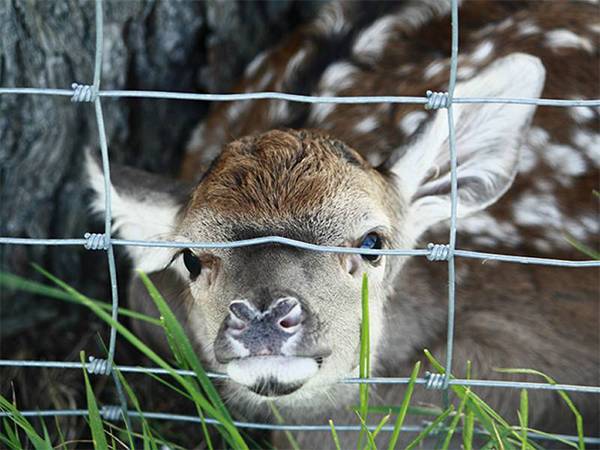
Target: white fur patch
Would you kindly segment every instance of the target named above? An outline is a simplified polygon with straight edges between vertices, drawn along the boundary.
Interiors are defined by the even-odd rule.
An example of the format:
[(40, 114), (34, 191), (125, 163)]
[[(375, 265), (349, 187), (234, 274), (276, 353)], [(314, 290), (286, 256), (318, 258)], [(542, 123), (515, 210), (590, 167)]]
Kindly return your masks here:
[(584, 123), (594, 118), (594, 112), (591, 107), (569, 107), (569, 113), (574, 120), (578, 123)]
[(319, 88), (323, 90), (328, 90), (335, 93), (353, 86), (353, 76), (357, 74), (359, 68), (348, 62), (338, 62), (328, 66), (324, 72), (319, 83)]
[(400, 124), (400, 128), (405, 135), (409, 136), (413, 134), (418, 128), (421, 124), (428, 116), (428, 115), (425, 111), (417, 110), (411, 112), (407, 114), (401, 119)]
[(377, 129), (378, 123), (377, 118), (373, 116), (368, 116), (355, 125), (355, 129), (357, 132), (362, 133), (367, 133), (373, 131), (376, 127)]
[(324, 122), (328, 117), (335, 109), (336, 105), (332, 103), (325, 103), (321, 104), (315, 104), (311, 105), (309, 116), (309, 120), (316, 123), (320, 127), (327, 128), (327, 123)]
[(394, 15), (389, 15), (380, 18), (365, 30), (360, 33), (356, 40), (352, 49), (354, 56), (362, 60), (376, 60), (380, 58), (390, 38), (394, 33), (395, 26), (399, 23), (398, 18)]
[(541, 28), (531, 21), (528, 21), (530, 20), (519, 23), (518, 28), (517, 34), (520, 36), (527, 36), (539, 33), (541, 32)]
[(460, 79), (467, 79), (472, 77), (475, 73), (475, 68), (472, 66), (462, 66), (457, 69), (457, 77)]
[(431, 63), (426, 67), (424, 71), (424, 75), (425, 79), (431, 79), (438, 75), (438, 74), (442, 72), (446, 66), (446, 64), (438, 61), (436, 61)]
[(550, 195), (541, 195), (525, 194), (515, 202), (513, 209), (513, 215), (517, 224), (525, 226), (551, 226), (556, 228), (560, 228), (562, 224), (562, 214), (559, 209), (557, 201), (555, 197)]
[(479, 45), (473, 52), (470, 57), (471, 61), (475, 63), (481, 63), (490, 57), (494, 49), (494, 44), (490, 40), (486, 40)]
[(284, 77), (286, 79), (293, 77), (294, 73), (297, 72), (300, 67), (304, 62), (307, 55), (307, 50), (304, 48), (299, 49), (289, 60), (288, 64), (285, 70)]
[(594, 163), (596, 167), (600, 167), (600, 133), (596, 133), (588, 130), (576, 129), (573, 134), (572, 138), (574, 143), (585, 152), (585, 153)]
[(245, 77), (254, 77), (263, 63), (269, 55), (269, 51), (265, 50), (257, 55), (250, 63), (246, 68), (245, 73)]
[(564, 145), (554, 144), (546, 147), (545, 151), (543, 154), (545, 160), (548, 165), (554, 169), (557, 173), (568, 176), (579, 176), (585, 174), (587, 168), (585, 160), (575, 148)]
[(343, 6), (337, 2), (331, 2), (326, 5), (321, 11), (319, 15), (314, 22), (314, 26), (325, 36), (335, 36), (344, 33), (345, 31), (350, 25), (345, 16)]
[(589, 52), (594, 52), (594, 47), (592, 43), (588, 38), (578, 35), (571, 31), (566, 29), (556, 29), (546, 33), (545, 43), (547, 47), (556, 48), (573, 48), (585, 50)]
[(313, 358), (299, 357), (290, 357), (268, 356), (266, 357), (254, 357), (238, 359), (231, 361), (227, 366), (227, 373), (233, 381), (243, 385), (251, 387), (262, 381), (272, 378), (283, 384), (297, 384), (306, 382), (309, 378), (313, 377), (319, 370), (317, 362)]

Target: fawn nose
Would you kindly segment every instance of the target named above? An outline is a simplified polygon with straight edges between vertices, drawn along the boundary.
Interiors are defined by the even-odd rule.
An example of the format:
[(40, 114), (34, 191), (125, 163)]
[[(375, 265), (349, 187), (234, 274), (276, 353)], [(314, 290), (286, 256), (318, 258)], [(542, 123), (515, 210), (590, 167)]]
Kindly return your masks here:
[(261, 312), (252, 302), (245, 300), (234, 300), (229, 306), (229, 314), (225, 324), (225, 331), (230, 341), (233, 341), (239, 357), (258, 356), (285, 355), (285, 344), (300, 331), (304, 317), (303, 309), (299, 301), (294, 297), (284, 297), (274, 300), (269, 307)]

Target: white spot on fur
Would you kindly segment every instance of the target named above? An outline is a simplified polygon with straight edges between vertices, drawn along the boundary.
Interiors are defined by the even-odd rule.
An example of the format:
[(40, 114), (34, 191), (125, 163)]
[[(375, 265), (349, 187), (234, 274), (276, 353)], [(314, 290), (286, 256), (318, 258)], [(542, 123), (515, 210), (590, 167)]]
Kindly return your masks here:
[(543, 157), (548, 165), (554, 169), (557, 173), (568, 176), (580, 176), (586, 173), (586, 164), (584, 159), (581, 155), (575, 148), (564, 145), (554, 144), (546, 147)]
[(590, 24), (592, 25), (588, 25), (588, 29), (593, 32), (600, 34), (600, 24)]
[(513, 210), (514, 217), (517, 224), (525, 226), (551, 226), (556, 228), (560, 228), (562, 223), (562, 215), (558, 207), (557, 201), (552, 195), (541, 195), (525, 194), (514, 203)]
[(442, 62), (436, 61), (434, 61), (427, 66), (424, 71), (424, 75), (425, 79), (432, 79), (444, 70), (446, 64)]
[(307, 54), (307, 50), (305, 48), (301, 48), (291, 57), (285, 70), (284, 77), (286, 79), (292, 78), (295, 72), (297, 72), (299, 68), (303, 63), (305, 59)]
[(326, 123), (323, 123), (334, 110), (336, 105), (332, 103), (325, 103), (321, 104), (315, 104), (311, 105), (309, 116), (309, 120), (316, 122), (317, 125), (321, 127), (326, 128)]
[(413, 111), (407, 114), (401, 119), (400, 126), (401, 130), (408, 136), (412, 135), (418, 128), (421, 124), (429, 115), (424, 111), (418, 110), (417, 111)]
[(282, 122), (286, 120), (289, 116), (289, 102), (284, 100), (274, 100), (270, 102), (269, 111), (269, 115), (270, 119), (274, 122)]
[(587, 130), (579, 129), (575, 129), (572, 137), (573, 141), (594, 163), (596, 167), (600, 167), (600, 134)]
[(461, 79), (466, 79), (470, 78), (475, 74), (475, 70), (477, 70), (472, 66), (463, 66), (458, 68), (457, 73), (457, 77)]
[(512, 17), (508, 17), (498, 24), (495, 28), (498, 31), (504, 31), (514, 24), (514, 20)]
[(483, 42), (475, 49), (471, 55), (471, 61), (475, 63), (480, 63), (484, 61), (489, 58), (492, 53), (494, 49), (494, 45), (489, 39)]
[(257, 55), (250, 63), (246, 68), (245, 73), (245, 77), (254, 77), (257, 73), (262, 64), (266, 59), (269, 54), (269, 50), (265, 50)]
[(590, 120), (594, 117), (594, 113), (591, 107), (571, 107), (569, 109), (569, 113), (574, 120), (578, 123), (582, 123), (586, 122)]
[(250, 107), (252, 103), (249, 101), (238, 101), (228, 104), (225, 112), (226, 116), (229, 121), (233, 122), (239, 119), (241, 115), (245, 113)]
[(266, 380), (272, 378), (283, 384), (292, 384), (303, 383), (316, 374), (318, 370), (318, 366), (315, 360), (311, 358), (301, 357), (290, 357), (271, 356), (267, 357), (256, 357), (237, 359), (230, 362), (227, 366), (227, 372), (233, 381), (246, 386), (253, 386), (262, 380)]
[(377, 20), (369, 27), (360, 33), (355, 42), (352, 50), (354, 55), (361, 60), (368, 60), (372, 61), (377, 59), (381, 56), (390, 37), (394, 32), (394, 28), (398, 21), (397, 17), (393, 15), (388, 15)]
[(546, 34), (545, 42), (546, 46), (557, 49), (562, 48), (573, 48), (586, 50), (593, 53), (594, 47), (589, 39), (578, 35), (567, 29), (557, 29), (551, 31)]
[(375, 116), (368, 116), (362, 120), (355, 126), (355, 130), (360, 133), (367, 133), (373, 131), (378, 126), (378, 122)]
[(530, 172), (534, 169), (538, 162), (538, 157), (536, 153), (532, 149), (529, 145), (524, 145), (521, 150), (519, 161), (518, 169), (519, 173), (526, 173)]
[(353, 82), (353, 77), (359, 70), (352, 64), (348, 62), (338, 62), (328, 66), (323, 74), (319, 83), (320, 89), (328, 89), (335, 93), (352, 86)]
[(539, 149), (547, 144), (550, 138), (549, 133), (545, 129), (538, 127), (532, 127), (529, 132), (527, 138), (529, 144), (533, 147)]
[(350, 26), (349, 22), (346, 20), (342, 4), (335, 2), (330, 2), (323, 8), (313, 24), (323, 35), (330, 36), (335, 36), (344, 33), (346, 29)]
[(517, 32), (519, 36), (527, 36), (535, 34), (541, 32), (541, 28), (529, 20), (519, 23)]
[[(486, 244), (495, 245), (502, 243), (510, 245), (515, 245), (520, 243), (521, 239), (515, 226), (509, 222), (499, 222), (487, 212), (481, 212), (470, 217), (465, 218), (459, 222), (458, 228), (461, 232), (465, 232), (471, 234), (476, 235), (480, 238), (486, 238)], [(480, 239), (479, 243), (484, 244)]]

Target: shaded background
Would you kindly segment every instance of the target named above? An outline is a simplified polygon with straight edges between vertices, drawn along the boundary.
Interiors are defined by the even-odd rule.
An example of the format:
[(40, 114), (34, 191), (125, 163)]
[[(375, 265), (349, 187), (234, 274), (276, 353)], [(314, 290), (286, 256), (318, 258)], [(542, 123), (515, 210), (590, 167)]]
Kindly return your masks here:
[[(154, 1), (106, 1), (104, 5), (104, 55), (101, 88), (106, 89), (130, 89), (199, 92), (228, 92), (248, 62), (263, 49), (276, 43), (283, 35), (315, 13), (319, 3), (293, 0), (204, 2)], [(68, 97), (17, 95), (0, 95), (0, 236), (54, 238), (81, 237), (86, 231), (102, 232), (101, 221), (92, 219), (88, 209), (89, 197), (82, 174), (83, 152), (86, 147), (98, 148), (98, 133), (92, 106), (87, 103), (73, 104)], [(94, 1), (39, 1), (5, 0), (0, 6), (0, 87), (70, 88), (71, 83), (92, 84), (95, 43)], [(157, 173), (176, 174), (190, 130), (206, 115), (209, 105), (205, 102), (169, 100), (123, 99), (103, 99), (103, 108), (111, 160)], [(106, 260), (102, 252), (87, 252), (78, 247), (0, 246), (1, 270), (39, 280), (30, 264), (34, 261), (83, 292), (101, 299), (109, 299)], [(0, 288), (0, 354), (14, 350), (9, 340), (40, 327), (63, 327), (67, 333), (82, 311), (55, 302), (31, 301), (31, 296)], [(126, 285), (127, 259), (118, 257), (120, 289)]]

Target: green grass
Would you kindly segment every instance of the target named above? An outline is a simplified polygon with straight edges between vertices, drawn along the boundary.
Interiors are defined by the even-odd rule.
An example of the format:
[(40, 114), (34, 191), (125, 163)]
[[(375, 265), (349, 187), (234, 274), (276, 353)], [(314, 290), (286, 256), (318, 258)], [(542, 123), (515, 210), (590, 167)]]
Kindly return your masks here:
[[(527, 391), (521, 391), (520, 404), (517, 411), (519, 423), (512, 425), (467, 387), (451, 385), (450, 389), (456, 400), (446, 409), (414, 404), (413, 396), (421, 369), (421, 362), (416, 362), (399, 405), (370, 406), (369, 384), (359, 385), (359, 403), (355, 410), (358, 424), (361, 428), (356, 444), (357, 450), (408, 449), (431, 446), (426, 440), (434, 436), (441, 450), (456, 448), (459, 440), (465, 450), (475, 449), (537, 450), (543, 447), (531, 440), (529, 433), (536, 431), (529, 428), (529, 402)], [(144, 273), (138, 273), (159, 312), (160, 318), (152, 318), (121, 308), (120, 313), (143, 320), (162, 328), (168, 341), (176, 367), (158, 355), (122, 324), (113, 321), (110, 315), (110, 304), (88, 298), (41, 268), (35, 268), (58, 287), (53, 287), (23, 279), (10, 274), (0, 273), (0, 285), (78, 304), (89, 309), (102, 320), (112, 327), (138, 351), (155, 364), (168, 372), (168, 377), (152, 376), (185, 402), (191, 402), (202, 421), (197, 430), (197, 437), (210, 449), (217, 448), (248, 449), (258, 447), (244, 432), (235, 426), (232, 417), (205, 371), (184, 331), (163, 297)], [(182, 448), (162, 436), (145, 417), (135, 389), (121, 372), (116, 371), (129, 403), (129, 410), (135, 410), (139, 416), (132, 424), (132, 429), (105, 421), (101, 416), (92, 381), (82, 369), (88, 414), (86, 424), (93, 449), (108, 449), (137, 448), (145, 450), (157, 450), (166, 442), (174, 448)], [(16, 404), (0, 395), (0, 411), (9, 413), (9, 417), (0, 421), (0, 447), (10, 449), (32, 448), (36, 450), (56, 448), (63, 449), (70, 448), (57, 421), (51, 434), (42, 418), (23, 417)], [(368, 280), (365, 274), (362, 284), (361, 301), (362, 313), (359, 370), (360, 378), (370, 377), (369, 306)], [(578, 442), (565, 442), (574, 448), (584, 449), (582, 416), (565, 392), (558, 392), (572, 411), (578, 432)], [(422, 423), (424, 418), (429, 418), (420, 434), (407, 435), (402, 429), (409, 417), (413, 423)], [(547, 383), (556, 383), (553, 379), (540, 372), (529, 369), (499, 369), (505, 373), (541, 376)], [(340, 435), (330, 419), (331, 447), (341, 450)], [(443, 373), (444, 368), (431, 353), (425, 350), (425, 357), (434, 370)], [(211, 434), (204, 418), (215, 419), (222, 425), (215, 427), (216, 433)], [(194, 371), (195, 377), (184, 377), (176, 373), (175, 367)], [(288, 433), (288, 444), (295, 449), (300, 447), (292, 435)], [(382, 430), (389, 423), (394, 425), (391, 434)], [(284, 420), (275, 409), (274, 414), (278, 422)], [(376, 428), (372, 431), (367, 428), (367, 424)], [(470, 375), (470, 365), (467, 369), (467, 379)]]

